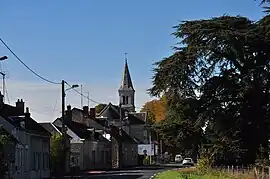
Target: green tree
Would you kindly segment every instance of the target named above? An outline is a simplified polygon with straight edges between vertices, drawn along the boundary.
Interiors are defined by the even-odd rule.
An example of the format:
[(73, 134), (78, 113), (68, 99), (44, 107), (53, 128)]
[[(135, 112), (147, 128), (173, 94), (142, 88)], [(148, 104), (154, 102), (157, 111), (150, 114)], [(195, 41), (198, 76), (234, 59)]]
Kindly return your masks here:
[(62, 164), (63, 163), (62, 160), (64, 156), (63, 155), (64, 151), (63, 153), (62, 136), (60, 134), (56, 133), (51, 136), (51, 142), (50, 147), (51, 153), (50, 151), (51, 158), (51, 162), (52, 172), (56, 174), (60, 172), (63, 167)]
[[(176, 31), (173, 35), (178, 39), (180, 46), (175, 47), (175, 53), (159, 62), (157, 62), (154, 71), (153, 86), (150, 90), (150, 94), (154, 96), (166, 95), (169, 108), (173, 109), (177, 114), (181, 109), (181, 103), (182, 99), (196, 99), (200, 105), (198, 109), (197, 119), (195, 123), (202, 126), (208, 124), (205, 133), (207, 137), (207, 150), (214, 153), (216, 161), (233, 163), (240, 160), (243, 163), (254, 163), (260, 145), (267, 151), (268, 149), (269, 130), (270, 92), (270, 61), (269, 16), (266, 16), (257, 22), (254, 22), (245, 17), (223, 16), (204, 20), (185, 21), (174, 27)], [(225, 154), (228, 150), (234, 156), (230, 158)], [(268, 157), (267, 152), (264, 152), (264, 158)]]
[(95, 106), (95, 109), (97, 114), (101, 112), (107, 105), (105, 104), (99, 104)]
[(0, 128), (0, 178), (4, 178), (5, 173), (6, 173), (8, 168), (7, 167), (6, 162), (4, 160), (4, 146), (10, 142), (11, 142), (11, 138), (10, 134), (8, 134), (1, 126)]

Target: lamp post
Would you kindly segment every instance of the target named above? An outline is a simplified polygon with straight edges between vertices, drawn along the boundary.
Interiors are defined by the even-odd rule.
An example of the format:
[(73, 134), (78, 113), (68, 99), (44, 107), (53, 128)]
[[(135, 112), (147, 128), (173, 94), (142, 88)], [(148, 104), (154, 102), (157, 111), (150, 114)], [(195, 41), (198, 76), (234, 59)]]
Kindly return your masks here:
[(66, 169), (66, 156), (67, 158), (66, 153), (67, 155), (66, 150), (66, 134), (65, 121), (64, 116), (65, 118), (65, 98), (66, 94), (65, 92), (71, 89), (79, 87), (79, 85), (72, 85), (70, 88), (66, 89), (65, 88), (65, 83), (66, 83), (63, 79), (61, 83), (62, 87), (62, 140), (64, 152), (63, 156), (64, 170), (63, 169), (64, 173)]
[[(1, 71), (0, 73), (2, 76), (2, 90), (4, 97), (3, 101), (5, 98), (5, 76), (6, 74)], [(9, 58), (6, 56), (2, 56), (1, 58), (0, 56), (0, 61), (3, 61)]]

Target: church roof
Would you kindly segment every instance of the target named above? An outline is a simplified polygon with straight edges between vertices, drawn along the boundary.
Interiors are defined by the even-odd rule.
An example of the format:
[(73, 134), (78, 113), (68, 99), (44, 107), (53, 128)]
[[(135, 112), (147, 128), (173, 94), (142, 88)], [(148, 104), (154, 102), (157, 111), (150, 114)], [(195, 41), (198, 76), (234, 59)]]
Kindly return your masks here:
[(124, 72), (123, 73), (121, 85), (119, 89), (120, 90), (134, 90), (130, 74), (127, 62), (127, 60), (125, 60)]

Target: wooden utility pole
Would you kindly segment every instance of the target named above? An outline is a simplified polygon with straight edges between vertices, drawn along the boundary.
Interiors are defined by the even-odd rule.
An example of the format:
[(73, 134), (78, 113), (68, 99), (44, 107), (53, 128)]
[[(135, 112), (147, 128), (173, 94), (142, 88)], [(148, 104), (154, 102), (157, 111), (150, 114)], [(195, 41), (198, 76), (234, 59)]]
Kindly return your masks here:
[(62, 92), (61, 90), (62, 96), (62, 137), (63, 153), (63, 171), (65, 174), (66, 168), (66, 152), (67, 154), (66, 149), (66, 135), (65, 120), (65, 82), (63, 79), (61, 83), (62, 87)]
[(122, 126), (123, 128), (122, 124), (123, 126), (122, 121), (122, 114), (121, 103), (120, 101), (119, 108), (119, 113), (120, 123), (119, 134), (118, 149), (118, 154), (119, 152), (118, 157), (118, 164), (119, 166), (117, 167), (122, 168)]

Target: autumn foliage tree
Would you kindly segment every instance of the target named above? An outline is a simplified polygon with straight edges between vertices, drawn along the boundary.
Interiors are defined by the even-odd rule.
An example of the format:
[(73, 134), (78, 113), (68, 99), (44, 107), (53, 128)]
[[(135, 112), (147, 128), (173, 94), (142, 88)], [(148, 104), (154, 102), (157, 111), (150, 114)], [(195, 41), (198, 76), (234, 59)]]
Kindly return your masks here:
[(165, 96), (164, 96), (159, 99), (152, 100), (145, 103), (142, 108), (141, 111), (142, 112), (147, 112), (149, 120), (153, 122), (157, 122), (161, 121), (165, 119), (166, 107), (166, 100)]

